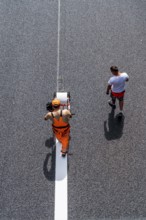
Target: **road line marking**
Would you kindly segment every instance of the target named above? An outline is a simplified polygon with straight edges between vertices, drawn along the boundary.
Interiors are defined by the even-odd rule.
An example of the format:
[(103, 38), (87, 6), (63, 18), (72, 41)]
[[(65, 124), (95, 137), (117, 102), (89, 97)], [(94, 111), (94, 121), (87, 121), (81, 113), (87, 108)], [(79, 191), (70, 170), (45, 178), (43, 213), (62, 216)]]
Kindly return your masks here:
[[(57, 220), (67, 220), (68, 218), (68, 198), (67, 191), (68, 193), (67, 179), (68, 181), (67, 172), (67, 154), (65, 158), (62, 158), (61, 154), (61, 150), (62, 146), (60, 142), (56, 139), (56, 156), (55, 175), (55, 200), (54, 219)], [(59, 74), (60, 64), (60, 16), (61, 0), (58, 0), (58, 30), (57, 49), (57, 92), (59, 92), (60, 86), (61, 84), (62, 86), (62, 79)]]
[(55, 177), (55, 216), (54, 214), (55, 218), (53, 219), (58, 220), (67, 220), (68, 218), (68, 202), (67, 187), (68, 189), (67, 182), (68, 179), (67, 174), (67, 154), (65, 158), (62, 158), (61, 153), (61, 147), (62, 147), (60, 142), (56, 139), (56, 160)]
[(57, 49), (57, 93), (59, 89), (58, 81), (59, 79), (59, 74), (60, 60), (60, 12), (61, 4), (60, 0), (58, 0), (58, 34)]

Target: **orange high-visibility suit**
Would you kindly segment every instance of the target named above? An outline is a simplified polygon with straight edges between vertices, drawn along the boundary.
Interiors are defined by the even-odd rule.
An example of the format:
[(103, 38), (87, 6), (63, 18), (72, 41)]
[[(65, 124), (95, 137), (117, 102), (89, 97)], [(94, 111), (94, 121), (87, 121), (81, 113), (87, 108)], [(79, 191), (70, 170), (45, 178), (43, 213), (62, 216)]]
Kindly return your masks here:
[(52, 115), (53, 121), (52, 128), (54, 133), (56, 137), (62, 145), (62, 152), (67, 152), (69, 147), (70, 131), (70, 127), (69, 123), (64, 122), (62, 116), (62, 110), (60, 116), (59, 120), (54, 117), (53, 113), (51, 113)]

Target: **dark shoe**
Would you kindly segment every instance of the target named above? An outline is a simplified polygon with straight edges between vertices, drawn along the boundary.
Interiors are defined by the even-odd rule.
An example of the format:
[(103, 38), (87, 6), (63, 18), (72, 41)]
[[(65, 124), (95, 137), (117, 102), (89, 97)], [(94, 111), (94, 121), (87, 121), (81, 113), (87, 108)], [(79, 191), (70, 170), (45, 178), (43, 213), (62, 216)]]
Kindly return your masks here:
[(122, 119), (123, 115), (123, 113), (121, 112), (117, 115), (118, 119)]
[(114, 109), (116, 109), (116, 105), (112, 103), (111, 102), (109, 99), (108, 104)]
[(61, 150), (62, 156), (63, 157), (65, 157), (68, 152), (66, 151), (67, 152), (62, 152)]

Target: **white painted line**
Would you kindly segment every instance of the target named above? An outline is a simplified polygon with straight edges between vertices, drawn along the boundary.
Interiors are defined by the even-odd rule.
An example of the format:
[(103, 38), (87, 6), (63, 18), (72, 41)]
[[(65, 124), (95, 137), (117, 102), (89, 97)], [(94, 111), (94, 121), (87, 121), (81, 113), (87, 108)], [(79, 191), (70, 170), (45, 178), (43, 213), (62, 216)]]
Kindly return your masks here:
[(56, 139), (56, 161), (55, 178), (55, 212), (54, 214), (55, 218), (53, 219), (58, 220), (67, 220), (68, 218), (68, 201), (67, 188), (68, 190), (67, 183), (67, 154), (65, 158), (62, 158), (61, 153), (61, 147), (62, 147), (60, 142)]
[[(60, 142), (56, 139), (56, 157), (55, 176), (55, 200), (54, 219), (57, 220), (67, 220), (68, 218), (68, 197), (67, 193), (68, 189), (67, 182), (67, 154), (65, 158), (62, 158), (61, 153), (61, 149), (62, 147)], [(60, 59), (60, 16), (61, 0), (58, 0), (58, 28), (57, 55), (57, 92), (59, 92), (59, 77)]]
[(60, 10), (61, 4), (60, 0), (58, 0), (58, 35), (57, 50), (57, 93), (59, 88), (58, 82), (59, 76), (60, 59)]

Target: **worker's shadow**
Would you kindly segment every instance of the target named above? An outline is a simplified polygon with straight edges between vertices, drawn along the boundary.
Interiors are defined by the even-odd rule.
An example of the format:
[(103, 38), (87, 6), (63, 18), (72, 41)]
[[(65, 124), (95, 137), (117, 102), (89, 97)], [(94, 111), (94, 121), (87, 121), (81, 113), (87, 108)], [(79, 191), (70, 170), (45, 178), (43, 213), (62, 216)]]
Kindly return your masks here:
[[(43, 165), (43, 170), (44, 176), (45, 176), (47, 180), (51, 181), (55, 181), (55, 144), (54, 139), (52, 136), (51, 138), (46, 140), (45, 145), (45, 146), (49, 148), (51, 152), (47, 154)], [(49, 161), (51, 161), (50, 165), (49, 165)], [(51, 169), (48, 169), (48, 165), (50, 168)], [(51, 167), (50, 166), (51, 164)]]
[(115, 112), (112, 108), (111, 113), (109, 113), (108, 122), (106, 121), (104, 121), (104, 130), (105, 138), (108, 140), (112, 140), (121, 138), (121, 137), (123, 133), (124, 123), (124, 115), (120, 120), (116, 115), (115, 117)]

